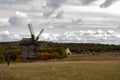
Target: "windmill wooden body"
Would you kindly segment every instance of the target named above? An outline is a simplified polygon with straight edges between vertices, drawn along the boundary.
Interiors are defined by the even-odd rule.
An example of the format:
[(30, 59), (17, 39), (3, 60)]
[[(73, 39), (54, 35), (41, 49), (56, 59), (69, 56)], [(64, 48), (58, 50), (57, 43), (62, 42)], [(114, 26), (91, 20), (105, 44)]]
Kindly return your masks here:
[(37, 50), (36, 49), (38, 45), (38, 41), (39, 37), (43, 31), (43, 28), (35, 39), (35, 37), (32, 26), (31, 24), (28, 24), (29, 29), (31, 34), (31, 38), (23, 38), (20, 43), (21, 49), (21, 53), (23, 60), (33, 60), (37, 58)]

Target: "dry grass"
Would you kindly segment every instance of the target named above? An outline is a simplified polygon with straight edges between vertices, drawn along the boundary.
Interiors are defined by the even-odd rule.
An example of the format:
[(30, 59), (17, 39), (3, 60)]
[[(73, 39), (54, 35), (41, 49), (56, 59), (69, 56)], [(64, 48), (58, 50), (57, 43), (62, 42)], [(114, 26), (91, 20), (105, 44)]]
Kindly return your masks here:
[(0, 80), (120, 80), (120, 61), (62, 61), (64, 62), (61, 61), (57, 62), (42, 62), (26, 63), (11, 63), (10, 66), (8, 66), (5, 64), (0, 64)]
[(8, 66), (4, 63), (5, 64), (0, 64), (0, 80), (120, 80), (120, 54), (119, 56), (117, 52), (116, 54), (118, 55), (113, 55), (116, 53), (103, 53), (105, 54), (95, 55), (74, 55), (68, 56), (68, 58), (60, 60), (53, 60), (40, 62), (24, 63), (11, 63), (10, 66)]
[(120, 61), (120, 53), (116, 52), (116, 53), (111, 52), (107, 53), (109, 52), (105, 53), (101, 53), (97, 55), (87, 54), (80, 54), (72, 55), (68, 56), (68, 58), (62, 60), (65, 61)]

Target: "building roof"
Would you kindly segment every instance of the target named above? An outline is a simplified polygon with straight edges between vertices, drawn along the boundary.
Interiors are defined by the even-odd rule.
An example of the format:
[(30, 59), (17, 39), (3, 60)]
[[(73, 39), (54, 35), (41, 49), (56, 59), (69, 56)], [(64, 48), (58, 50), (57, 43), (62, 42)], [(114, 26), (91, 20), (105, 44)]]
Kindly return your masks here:
[(20, 45), (28, 45), (33, 44), (33, 42), (32, 38), (24, 38), (20, 41)]

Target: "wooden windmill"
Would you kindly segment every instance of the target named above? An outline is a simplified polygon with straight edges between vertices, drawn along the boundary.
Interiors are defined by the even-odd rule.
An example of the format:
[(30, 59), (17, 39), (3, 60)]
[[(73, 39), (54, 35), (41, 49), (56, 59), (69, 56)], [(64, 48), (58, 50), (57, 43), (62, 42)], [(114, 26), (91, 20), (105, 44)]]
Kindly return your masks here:
[(28, 24), (29, 30), (30, 30), (31, 38), (23, 38), (20, 43), (21, 49), (21, 53), (23, 60), (26, 60), (24, 61), (28, 60), (32, 60), (36, 59), (37, 55), (37, 53), (36, 49), (38, 44), (38, 40), (43, 31), (43, 28), (35, 39), (35, 37), (32, 25), (30, 24)]

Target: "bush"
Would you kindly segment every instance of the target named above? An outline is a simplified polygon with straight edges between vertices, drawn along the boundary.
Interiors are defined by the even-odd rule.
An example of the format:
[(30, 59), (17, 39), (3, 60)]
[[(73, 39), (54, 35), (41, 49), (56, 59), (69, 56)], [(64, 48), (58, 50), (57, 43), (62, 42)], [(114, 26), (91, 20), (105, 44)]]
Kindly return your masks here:
[(21, 62), (22, 60), (22, 56), (21, 55), (17, 56), (17, 57), (16, 61)]
[(49, 53), (45, 52), (46, 53), (38, 53), (37, 58), (38, 56), (38, 60), (48, 60), (49, 58)]
[(37, 59), (40, 60), (41, 54), (42, 53), (38, 53), (37, 55)]
[(11, 54), (10, 57), (10, 58), (12, 61), (16, 61), (17, 57), (15, 54)]
[(54, 57), (52, 58), (56, 59), (60, 58), (60, 54), (58, 52), (54, 52), (53, 55)]
[(65, 51), (63, 53), (63, 58), (67, 58), (67, 55)]
[(5, 62), (5, 57), (2, 55), (0, 55), (0, 63)]

